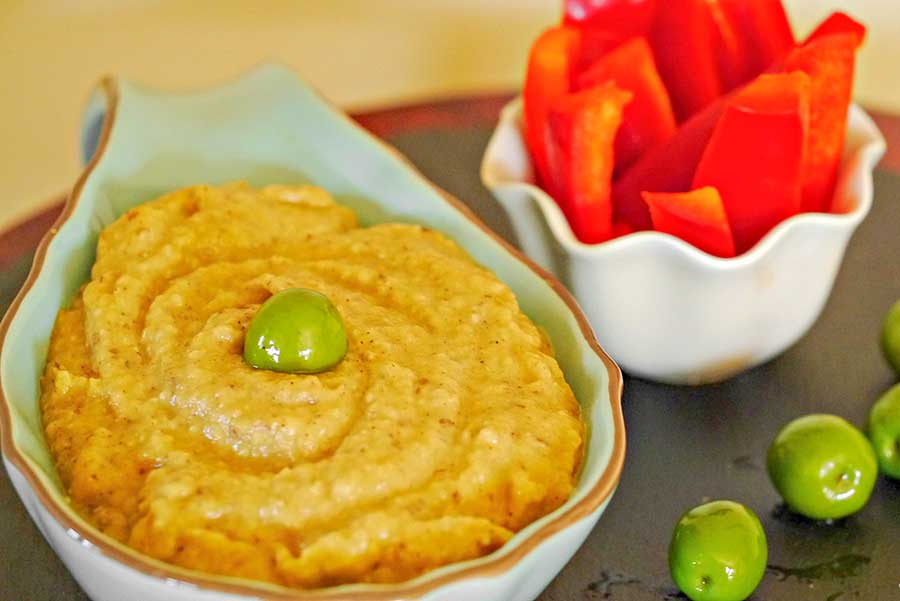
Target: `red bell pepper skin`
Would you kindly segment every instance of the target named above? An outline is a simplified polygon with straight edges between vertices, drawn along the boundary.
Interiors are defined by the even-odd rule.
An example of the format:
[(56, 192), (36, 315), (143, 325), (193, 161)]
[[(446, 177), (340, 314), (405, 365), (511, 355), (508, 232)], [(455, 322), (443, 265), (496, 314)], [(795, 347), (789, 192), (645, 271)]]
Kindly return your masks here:
[(706, 5), (712, 24), (714, 51), (716, 55), (720, 82), (724, 91), (729, 91), (744, 83), (757, 74), (750, 72), (748, 42), (736, 25), (729, 17), (719, 0), (707, 0)]
[(669, 92), (677, 120), (682, 122), (719, 97), (723, 91), (719, 80), (717, 60), (713, 47), (712, 23), (705, 0), (666, 0), (658, 4), (650, 37), (659, 72)]
[(803, 170), (803, 187), (802, 210), (812, 212), (826, 212), (830, 210), (846, 132), (847, 113), (852, 94), (855, 54), (858, 42), (858, 34), (851, 32), (814, 38), (811, 42), (792, 51), (785, 60), (785, 70), (801, 70), (809, 75), (811, 81), (810, 112), (810, 127), (807, 152)]
[(629, 38), (620, 31), (610, 30), (597, 26), (578, 26), (581, 36), (580, 50), (572, 72), (572, 83), (576, 82), (581, 73), (588, 69), (600, 59)]
[(645, 38), (636, 36), (599, 59), (593, 66), (578, 77), (575, 89), (582, 90), (613, 81), (618, 88), (631, 92), (634, 98), (624, 109), (623, 120), (615, 141), (615, 173), (621, 173), (646, 151), (672, 136), (676, 130), (675, 118), (668, 94), (658, 74), (650, 47)]
[(631, 99), (631, 94), (610, 84), (561, 97), (552, 103), (548, 116), (549, 142), (548, 153), (554, 189), (559, 191), (556, 199), (577, 238), (586, 243), (599, 243), (612, 238), (612, 210), (610, 191), (614, 160), (614, 141), (621, 121), (624, 107)]
[(570, 93), (572, 72), (580, 54), (582, 35), (578, 28), (561, 26), (548, 29), (536, 40), (530, 52), (523, 93), (525, 130), (527, 142), (535, 168), (535, 175), (540, 185), (544, 186), (551, 195), (555, 195), (555, 191), (549, 188), (551, 179), (546, 151), (547, 147), (546, 136), (547, 113), (552, 102), (556, 99)]
[(655, 10), (656, 0), (564, 0), (564, 23), (568, 24), (597, 27), (618, 32), (626, 36), (643, 35), (649, 30)]
[(825, 20), (808, 36), (802, 45), (806, 45), (815, 40), (825, 36), (835, 34), (850, 33), (855, 35), (857, 40), (857, 47), (861, 46), (865, 39), (867, 31), (866, 27), (848, 15), (842, 12), (834, 12)]
[(800, 211), (805, 148), (809, 126), (810, 77), (804, 72), (796, 71), (791, 73), (761, 75), (738, 93), (728, 102), (697, 168), (693, 184), (694, 189), (712, 185), (720, 192), (734, 237), (735, 249), (738, 254), (748, 250), (775, 225)]
[(616, 219), (627, 223), (636, 230), (653, 229), (650, 214), (642, 195), (642, 191), (651, 190), (657, 192), (686, 192), (690, 190), (696, 169), (729, 97), (724, 95), (678, 127), (675, 134), (663, 143), (649, 150), (614, 182), (612, 196)]
[(746, 59), (747, 73), (750, 77), (754, 77), (765, 70), (774, 62), (790, 50), (795, 44), (793, 33), (781, 0), (718, 0), (725, 15), (743, 38), (747, 50)]
[(612, 227), (612, 234), (613, 238), (617, 238), (625, 236), (637, 231), (628, 224), (621, 221), (615, 221), (614, 219)]
[(648, 205), (655, 230), (675, 236), (714, 256), (728, 258), (735, 257), (735, 247), (731, 230), (719, 192), (713, 187), (705, 187), (693, 191), (682, 193), (658, 193), (644, 192), (643, 196)]

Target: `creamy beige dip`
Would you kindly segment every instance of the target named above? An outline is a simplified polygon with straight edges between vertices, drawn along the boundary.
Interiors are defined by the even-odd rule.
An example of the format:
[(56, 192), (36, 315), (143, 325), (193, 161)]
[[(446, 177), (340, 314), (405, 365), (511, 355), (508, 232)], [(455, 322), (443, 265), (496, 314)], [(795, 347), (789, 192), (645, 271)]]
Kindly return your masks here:
[[(272, 186), (259, 190), (239, 185), (182, 189), (129, 211), (101, 233), (91, 280), (56, 322), (42, 385), (44, 427), (62, 479), (76, 508), (106, 533), (151, 556), (189, 568), (307, 588), (354, 582), (387, 582), (407, 579), (437, 566), (486, 554), (501, 546), (516, 531), (562, 504), (570, 494), (582, 454), (583, 428), (578, 405), (543, 337), (519, 308), (512, 291), (442, 234), (416, 225), (392, 224), (358, 228), (354, 215), (319, 188)], [(343, 315), (350, 347), (345, 359), (332, 370), (316, 375), (293, 375), (253, 369), (242, 360), (243, 331), (262, 302), (281, 289), (307, 287), (327, 295)]]

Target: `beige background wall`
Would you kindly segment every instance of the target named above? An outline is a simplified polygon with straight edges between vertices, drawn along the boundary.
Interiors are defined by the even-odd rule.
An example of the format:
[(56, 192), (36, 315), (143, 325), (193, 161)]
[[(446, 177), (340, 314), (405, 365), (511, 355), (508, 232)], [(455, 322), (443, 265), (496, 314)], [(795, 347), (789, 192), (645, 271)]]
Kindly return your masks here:
[[(54, 0), (0, 0), (0, 228), (24, 217), (71, 184), (79, 172), (77, 141), (81, 106), (94, 81), (104, 73), (118, 74), (157, 86), (175, 89), (204, 86), (229, 78), (262, 60), (275, 59), (294, 67), (339, 104), (352, 109), (478, 91), (514, 89), (520, 82), (529, 45), (537, 32), (558, 18), (560, 0)], [(900, 89), (895, 75), (900, 54), (900, 18), (895, 0), (785, 0), (796, 30), (802, 34), (834, 7), (844, 6), (870, 25), (870, 39), (860, 58), (857, 95), (865, 105), (900, 112)]]

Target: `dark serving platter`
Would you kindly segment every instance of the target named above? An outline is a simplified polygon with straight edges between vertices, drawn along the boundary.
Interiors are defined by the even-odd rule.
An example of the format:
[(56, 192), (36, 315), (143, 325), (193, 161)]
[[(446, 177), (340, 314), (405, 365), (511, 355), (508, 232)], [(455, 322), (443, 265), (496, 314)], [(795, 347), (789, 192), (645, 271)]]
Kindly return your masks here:
[[(541, 597), (540, 601), (649, 601), (683, 599), (668, 577), (667, 550), (672, 527), (683, 511), (706, 500), (725, 498), (743, 502), (760, 516), (769, 539), (769, 570), (751, 601), (900, 601), (900, 483), (881, 478), (867, 507), (856, 516), (831, 524), (810, 522), (785, 511), (764, 470), (765, 449), (781, 426), (793, 418), (811, 412), (837, 413), (862, 426), (870, 406), (896, 380), (881, 357), (877, 342), (882, 318), (891, 304), (900, 297), (900, 176), (893, 144), (875, 177), (875, 206), (854, 237), (824, 313), (808, 335), (780, 358), (722, 384), (699, 387), (672, 387), (626, 378), (624, 404), (628, 436), (626, 464), (618, 491), (588, 541)], [(358, 121), (402, 151), (433, 181), (467, 203), (492, 228), (515, 243), (507, 218), (478, 179), (479, 162), (505, 94), (406, 107), (357, 115)], [(0, 601), (83, 601), (87, 599), (27, 516), (4, 472), (0, 472)], [(26, 276), (36, 243), (60, 209), (56, 205), (0, 235), (0, 315), (4, 312)], [(889, 142), (900, 139), (900, 121), (884, 116), (878, 119)]]

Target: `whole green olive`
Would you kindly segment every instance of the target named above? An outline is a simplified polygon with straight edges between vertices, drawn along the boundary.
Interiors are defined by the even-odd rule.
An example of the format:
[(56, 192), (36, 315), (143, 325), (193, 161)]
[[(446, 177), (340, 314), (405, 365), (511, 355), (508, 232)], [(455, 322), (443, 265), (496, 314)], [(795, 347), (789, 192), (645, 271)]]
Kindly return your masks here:
[(883, 323), (881, 337), (881, 345), (884, 356), (896, 373), (900, 375), (900, 301), (897, 301), (890, 309)]
[(815, 414), (798, 418), (786, 425), (779, 433), (769, 448), (767, 459), (768, 473), (775, 487), (792, 510), (812, 519), (837, 519), (856, 513), (867, 503), (876, 481), (878, 470), (876, 456), (869, 441), (859, 430), (842, 418), (833, 415)]
[(900, 479), (900, 383), (883, 395), (876, 403), (871, 410), (868, 423), (868, 435), (876, 454), (881, 472), (894, 479)]
[(331, 368), (338, 364), (346, 354), (348, 343), (343, 321), (337, 309), (325, 295), (309, 289), (296, 288), (280, 291), (269, 298), (259, 309), (248, 326), (244, 343), (244, 359), (251, 367), (287, 373), (318, 373)]
[(752, 594), (765, 574), (768, 553), (766, 537), (760, 521), (752, 511), (739, 503), (728, 501), (713, 501), (690, 510), (681, 517), (675, 528), (669, 550), (669, 567), (673, 579), (681, 591), (693, 601), (742, 601)]

